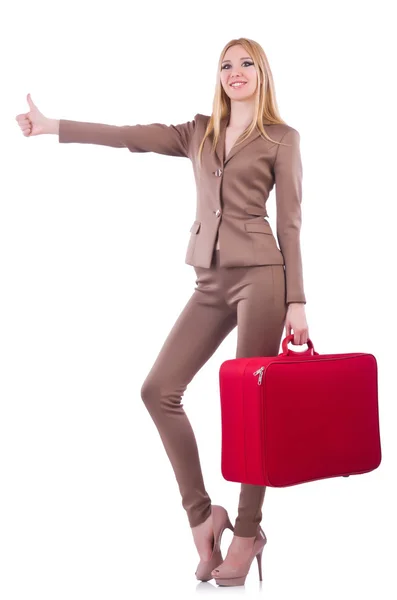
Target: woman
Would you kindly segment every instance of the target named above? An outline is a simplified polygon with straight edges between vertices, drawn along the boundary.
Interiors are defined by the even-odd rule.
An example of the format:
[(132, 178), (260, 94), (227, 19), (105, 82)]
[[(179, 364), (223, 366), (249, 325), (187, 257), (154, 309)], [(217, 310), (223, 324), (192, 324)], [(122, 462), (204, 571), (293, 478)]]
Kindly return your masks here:
[[(155, 123), (147, 125), (119, 126), (50, 119), (41, 114), (28, 95), (30, 111), (16, 117), (23, 134), (28, 137), (45, 133), (59, 134), (59, 142), (90, 143), (128, 149), (132, 152), (153, 152), (189, 158), (192, 162), (198, 192), (197, 207), (185, 261), (196, 269), (197, 286), (169, 334), (141, 389), (142, 398), (157, 427), (175, 474), (200, 560), (196, 573), (198, 579), (206, 581), (214, 577), (219, 585), (243, 585), (253, 559), (256, 555), (261, 579), (261, 554), (267, 538), (260, 526), (265, 487), (242, 484), (237, 517), (234, 529), (225, 508), (212, 504), (204, 485), (195, 436), (180, 402), (188, 384), (236, 325), (238, 333), (236, 357), (278, 355), (284, 326), (288, 335), (294, 332), (294, 344), (305, 344), (308, 339), (300, 246), (302, 169), (299, 146), (300, 134), (283, 121), (278, 114), (272, 75), (265, 53), (259, 44), (244, 37), (229, 41), (221, 52), (212, 116), (197, 114), (191, 122), (171, 126)], [(265, 203), (274, 183), (276, 190), (278, 248), (267, 218)], [(220, 549), (221, 535), (227, 526), (235, 533), (224, 561)]]

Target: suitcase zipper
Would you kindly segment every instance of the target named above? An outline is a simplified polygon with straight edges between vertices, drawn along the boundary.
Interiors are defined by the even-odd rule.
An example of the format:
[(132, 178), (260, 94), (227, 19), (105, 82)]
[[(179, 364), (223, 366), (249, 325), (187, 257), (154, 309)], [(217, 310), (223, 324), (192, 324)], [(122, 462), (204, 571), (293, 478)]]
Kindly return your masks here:
[(258, 375), (259, 373), (258, 384), (259, 385), (261, 385), (262, 381), (263, 374), (264, 368), (264, 366), (261, 366), (257, 371), (253, 372), (253, 375)]

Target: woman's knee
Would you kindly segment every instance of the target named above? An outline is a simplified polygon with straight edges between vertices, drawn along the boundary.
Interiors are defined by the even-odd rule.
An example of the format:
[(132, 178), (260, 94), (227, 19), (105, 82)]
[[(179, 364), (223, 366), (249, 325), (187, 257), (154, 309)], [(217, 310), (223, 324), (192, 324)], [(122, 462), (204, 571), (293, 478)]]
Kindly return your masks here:
[(161, 408), (172, 407), (180, 406), (182, 397), (187, 385), (176, 385), (164, 379), (160, 380), (152, 375), (149, 375), (142, 384), (140, 393), (143, 401), (146, 406), (153, 406), (155, 405)]
[(143, 401), (146, 405), (153, 403), (156, 398), (158, 399), (161, 395), (161, 387), (158, 382), (156, 382), (153, 378), (147, 377), (143, 383), (141, 387), (141, 392), (140, 390), (141, 397)]

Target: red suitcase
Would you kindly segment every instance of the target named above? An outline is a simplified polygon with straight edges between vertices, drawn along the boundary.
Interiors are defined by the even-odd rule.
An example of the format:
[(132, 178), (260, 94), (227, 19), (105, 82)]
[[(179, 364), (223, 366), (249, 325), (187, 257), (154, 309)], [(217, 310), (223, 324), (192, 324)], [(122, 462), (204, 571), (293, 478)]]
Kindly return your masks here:
[(369, 472), (380, 466), (381, 456), (378, 404), (377, 362), (373, 355), (367, 353), (321, 354), (315, 351), (311, 339), (307, 342), (308, 350), (297, 352), (288, 349), (288, 343), (293, 341), (293, 335), (289, 335), (282, 341), (282, 351), (278, 356), (239, 358), (223, 361), (219, 370), (222, 429), (221, 471), (225, 480), (274, 487), (283, 487), (328, 478)]

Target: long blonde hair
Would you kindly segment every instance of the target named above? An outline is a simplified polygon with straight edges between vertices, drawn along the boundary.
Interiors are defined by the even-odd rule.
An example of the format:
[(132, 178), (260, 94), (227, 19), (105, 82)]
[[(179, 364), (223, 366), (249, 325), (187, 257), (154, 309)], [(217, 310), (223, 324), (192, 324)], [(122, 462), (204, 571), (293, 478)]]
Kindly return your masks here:
[(200, 167), (204, 143), (207, 137), (214, 133), (212, 147), (214, 152), (219, 138), (221, 121), (230, 114), (230, 99), (225, 92), (221, 83), (220, 76), (222, 63), (225, 53), (231, 46), (240, 45), (247, 51), (252, 58), (257, 74), (258, 81), (255, 96), (254, 117), (252, 122), (239, 137), (235, 144), (240, 143), (246, 139), (256, 127), (267, 140), (281, 144), (268, 136), (263, 125), (263, 120), (270, 124), (287, 124), (281, 118), (278, 111), (273, 77), (267, 57), (262, 47), (256, 42), (247, 38), (238, 38), (230, 41), (226, 44), (221, 53), (218, 64), (215, 92), (213, 102), (213, 110), (198, 150), (198, 158)]

